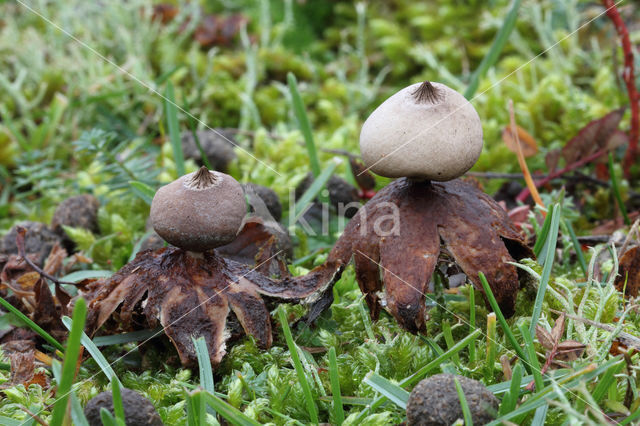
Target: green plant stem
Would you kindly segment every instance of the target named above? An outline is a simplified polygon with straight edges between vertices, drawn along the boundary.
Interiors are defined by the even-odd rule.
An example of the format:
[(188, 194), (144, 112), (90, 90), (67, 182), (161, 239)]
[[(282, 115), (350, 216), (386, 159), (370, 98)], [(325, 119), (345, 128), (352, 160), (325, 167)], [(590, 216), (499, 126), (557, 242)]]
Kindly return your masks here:
[(611, 152), (609, 152), (608, 157), (608, 165), (611, 182), (611, 184), (615, 198), (619, 208), (624, 220), (624, 223), (628, 226), (632, 224), (628, 216), (626, 208), (622, 199), (618, 180), (615, 171), (613, 161), (613, 156)]
[(87, 309), (84, 299), (80, 298), (76, 300), (72, 317), (72, 326), (67, 343), (67, 347), (65, 352), (60, 381), (57, 391), (58, 398), (55, 403), (50, 422), (50, 426), (61, 426), (66, 416), (68, 399), (75, 376), (78, 359), (80, 352), (80, 344), (85, 322)]
[[(470, 311), (469, 322), (469, 331), (472, 332), (476, 329), (476, 320), (475, 297), (475, 292), (473, 286), (469, 286), (469, 307)], [(470, 363), (475, 362), (476, 358), (476, 348), (474, 343), (469, 346), (469, 359)]]
[(328, 354), (329, 360), (329, 367), (330, 379), (333, 402), (332, 408), (334, 415), (334, 420), (338, 426), (340, 426), (344, 421), (344, 412), (341, 394), (338, 366), (335, 347), (331, 347)]
[(64, 352), (65, 348), (54, 338), (48, 333), (29, 318), (16, 308), (7, 301), (4, 298), (0, 297), (0, 304), (5, 308), (11, 312), (18, 317), (24, 322), (34, 331), (50, 344), (59, 350), (59, 351)]
[(484, 77), (489, 68), (497, 62), (500, 54), (507, 42), (511, 33), (515, 27), (519, 9), (521, 4), (521, 0), (514, 0), (509, 11), (506, 16), (488, 52), (484, 57), (478, 67), (472, 75), (468, 86), (464, 94), (465, 98), (470, 99), (474, 96), (479, 85), (480, 79)]
[(300, 130), (303, 135), (309, 157), (311, 169), (314, 176), (316, 178), (320, 175), (321, 171), (318, 159), (317, 152), (309, 120), (301, 97), (298, 89), (296, 76), (293, 73), (289, 72), (287, 76), (287, 80), (292, 100), (294, 113), (296, 117)]
[(545, 255), (543, 268), (539, 285), (535, 301), (529, 330), (531, 336), (535, 335), (535, 329), (542, 311), (542, 306), (548, 285), (554, 260), (560, 223), (562, 204), (554, 204), (551, 210), (550, 216), (552, 216), (551, 222), (545, 245), (544, 255)]
[(297, 346), (294, 341), (287, 321), (285, 311), (281, 308), (278, 313), (279, 319), (281, 323), (285, 337), (296, 372), (305, 397), (307, 407), (311, 421), (315, 424), (319, 424), (318, 412), (309, 383), (307, 379), (297, 351)]
[(454, 378), (455, 385), (458, 396), (463, 414), (465, 426), (472, 426), (473, 424), (470, 410), (463, 390), (458, 378)]
[(504, 333), (514, 350), (524, 363), (525, 367), (530, 374), (532, 374), (531, 366), (527, 363), (527, 357), (515, 338), (504, 316), (501, 311), (488, 283), (485, 276), (482, 272), (479, 272), (479, 277), (488, 300), (499, 321)]

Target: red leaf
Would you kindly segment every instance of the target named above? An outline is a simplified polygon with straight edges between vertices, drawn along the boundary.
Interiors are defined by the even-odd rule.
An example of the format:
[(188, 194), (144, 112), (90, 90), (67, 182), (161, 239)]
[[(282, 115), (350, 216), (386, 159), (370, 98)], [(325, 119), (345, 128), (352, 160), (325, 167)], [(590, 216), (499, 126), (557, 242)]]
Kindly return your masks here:
[(593, 121), (580, 130), (578, 134), (569, 141), (562, 149), (562, 154), (565, 159), (567, 164), (571, 164), (600, 150), (608, 147), (608, 142), (617, 129), (626, 108), (627, 107), (623, 107), (613, 111), (601, 118)]

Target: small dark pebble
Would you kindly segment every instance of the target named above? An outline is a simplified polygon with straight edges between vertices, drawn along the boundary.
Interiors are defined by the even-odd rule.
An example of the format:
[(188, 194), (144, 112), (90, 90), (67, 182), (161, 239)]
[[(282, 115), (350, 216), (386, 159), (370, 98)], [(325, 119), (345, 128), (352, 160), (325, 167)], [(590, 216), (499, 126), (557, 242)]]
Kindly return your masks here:
[[(217, 171), (222, 172), (227, 172), (229, 163), (235, 159), (234, 144), (237, 144), (231, 134), (221, 129), (214, 129), (217, 131), (205, 130), (201, 130), (196, 132), (200, 144), (212, 168)], [(185, 158), (194, 160), (200, 166), (204, 165), (201, 153), (196, 144), (192, 131), (188, 131), (181, 134), (182, 144)]]
[(456, 389), (454, 379), (457, 378), (460, 383), (470, 410), (474, 425), (484, 425), (494, 420), (498, 409), (499, 401), (481, 382), (461, 376), (450, 374), (438, 374), (420, 381), (411, 392), (407, 406), (407, 425), (412, 426), (447, 426), (464, 417)]
[[(261, 200), (265, 204), (270, 214), (276, 221), (280, 221), (282, 214), (282, 205), (275, 191), (267, 187), (252, 183), (246, 183), (242, 185), (249, 199), (249, 203), (252, 211), (255, 211), (254, 205)], [(260, 200), (256, 200), (258, 196)]]
[(26, 254), (36, 254), (35, 262), (39, 266), (43, 266), (46, 259), (56, 243), (62, 244), (62, 238), (50, 229), (43, 223), (26, 221), (12, 227), (0, 242), (0, 254), (10, 255), (11, 254), (19, 254), (16, 243), (17, 229), (18, 225), (24, 227), (27, 231), (25, 238), (25, 250)]
[[(160, 417), (151, 402), (135, 391), (125, 388), (121, 388), (122, 399), (125, 416), (125, 421), (127, 426), (162, 426), (163, 424)], [(114, 413), (112, 392), (108, 391), (97, 395), (88, 402), (85, 408), (84, 413), (90, 426), (101, 426), (102, 424), (100, 413), (101, 408), (107, 408), (112, 414)]]
[[(350, 218), (354, 216), (358, 209), (359, 203), (358, 189), (343, 179), (338, 176), (332, 175), (327, 183), (327, 187), (329, 191), (329, 199), (332, 206), (340, 213), (344, 216)], [(310, 172), (298, 186), (295, 191), (295, 196), (298, 200), (310, 186), (314, 180), (313, 176)]]

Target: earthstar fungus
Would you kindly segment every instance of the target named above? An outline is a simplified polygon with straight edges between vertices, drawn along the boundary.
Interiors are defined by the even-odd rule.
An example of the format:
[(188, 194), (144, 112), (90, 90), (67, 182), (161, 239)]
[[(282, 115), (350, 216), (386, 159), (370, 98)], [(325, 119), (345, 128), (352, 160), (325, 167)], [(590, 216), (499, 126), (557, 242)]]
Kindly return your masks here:
[(468, 170), (477, 159), (482, 147), (482, 131), (477, 113), (461, 95), (441, 84), (425, 82), (421, 85), (411, 85), (392, 96), (373, 112), (362, 128), (361, 149), (365, 165), (377, 173), (390, 177), (401, 177), (381, 190), (357, 212), (330, 253), (327, 267), (342, 267), (353, 258), (357, 281), (369, 307), (372, 318), (376, 319), (382, 306), (407, 330), (416, 333), (425, 329), (425, 296), (434, 273), (443, 273), (441, 266), (461, 270), (478, 290), (483, 290), (477, 272), (484, 272), (504, 314), (510, 317), (515, 311), (516, 294), (519, 288), (518, 270), (508, 262), (534, 256), (502, 207), (473, 184), (456, 178)]
[(214, 249), (234, 239), (243, 220), (245, 205), (240, 185), (230, 176), (202, 169), (197, 173), (184, 176), (160, 189), (153, 201), (151, 209), (152, 222), (157, 233), (176, 246), (143, 251), (110, 278), (89, 283), (82, 292), (89, 301), (88, 329), (93, 333), (109, 320), (115, 320), (118, 328), (126, 330), (143, 327), (154, 328), (160, 324), (177, 350), (183, 365), (197, 365), (197, 358), (191, 338), (204, 336), (213, 366), (218, 365), (226, 352), (226, 345), (231, 335), (230, 322), (239, 323), (246, 334), (253, 335), (259, 348), (268, 349), (272, 343), (271, 325), (269, 311), (275, 301), (292, 303), (305, 302), (310, 303), (323, 296), (340, 273), (340, 268), (317, 269), (302, 277), (289, 277), (285, 266), (280, 263), (281, 278), (276, 279), (259, 272), (270, 270), (269, 263), (279, 263), (276, 256), (263, 257), (273, 240), (266, 242), (256, 257), (258, 264), (255, 268), (221, 256)]

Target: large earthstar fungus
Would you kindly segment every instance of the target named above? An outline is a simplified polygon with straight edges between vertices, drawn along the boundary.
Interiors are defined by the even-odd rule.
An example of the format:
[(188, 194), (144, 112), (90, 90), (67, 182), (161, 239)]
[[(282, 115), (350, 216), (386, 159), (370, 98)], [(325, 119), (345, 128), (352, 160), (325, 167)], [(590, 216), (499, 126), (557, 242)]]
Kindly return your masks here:
[(360, 140), (361, 153), (366, 166), (377, 174), (397, 179), (377, 193), (349, 222), (330, 254), (325, 268), (341, 268), (353, 258), (358, 283), (374, 320), (383, 306), (406, 330), (416, 333), (425, 329), (425, 294), (439, 264), (455, 265), (477, 289), (483, 291), (477, 273), (484, 273), (503, 313), (510, 317), (515, 311), (515, 302), (519, 286), (518, 271), (510, 262), (534, 255), (508, 217), (503, 208), (472, 183), (457, 179), (475, 163), (482, 149), (482, 130), (480, 120), (473, 106), (461, 95), (443, 84), (426, 82), (407, 87), (389, 98), (374, 111), (364, 124)]

